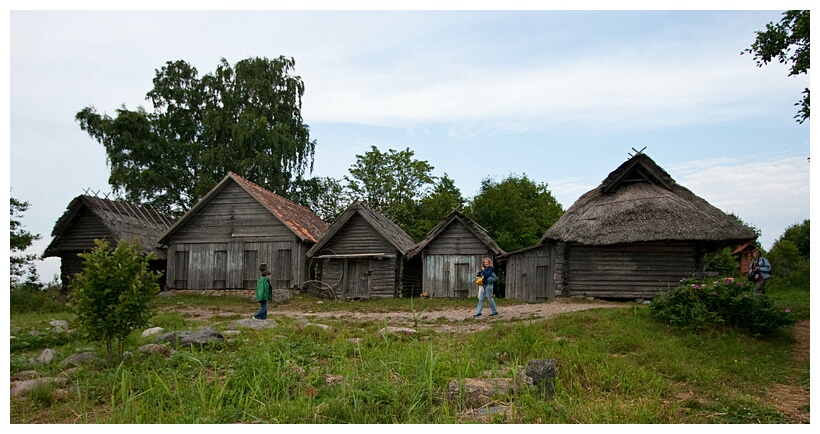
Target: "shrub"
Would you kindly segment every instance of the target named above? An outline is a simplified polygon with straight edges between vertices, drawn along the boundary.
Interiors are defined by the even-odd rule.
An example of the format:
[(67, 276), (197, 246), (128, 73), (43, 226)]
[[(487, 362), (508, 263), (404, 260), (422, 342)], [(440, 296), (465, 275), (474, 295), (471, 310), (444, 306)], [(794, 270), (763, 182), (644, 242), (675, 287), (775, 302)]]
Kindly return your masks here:
[(92, 251), (78, 255), (84, 259), (84, 272), (76, 274), (71, 286), (74, 306), (78, 321), (80, 327), (92, 341), (105, 341), (109, 365), (113, 360), (113, 343), (115, 339), (118, 343), (118, 357), (122, 357), (124, 340), (134, 328), (146, 326), (151, 316), (150, 300), (159, 290), (158, 280), (161, 273), (149, 271), (149, 260), (154, 259), (153, 253), (147, 256), (142, 255), (140, 245), (135, 242), (120, 242), (115, 249), (109, 250), (109, 243), (101, 240), (95, 240), (96, 247)]
[(768, 335), (785, 325), (793, 324), (797, 321), (788, 311), (776, 308), (771, 300), (765, 295), (754, 297), (753, 283), (747, 281), (730, 278), (722, 278), (717, 280), (701, 281), (690, 279), (682, 279), (680, 286), (655, 299), (650, 306), (650, 313), (657, 319), (671, 325), (691, 330), (700, 331), (716, 327), (727, 326), (746, 331), (753, 335)]
[(23, 284), (11, 286), (9, 305), (11, 314), (50, 313), (61, 313), (70, 311), (61, 295), (60, 295), (58, 286), (52, 286), (45, 290), (37, 286)]

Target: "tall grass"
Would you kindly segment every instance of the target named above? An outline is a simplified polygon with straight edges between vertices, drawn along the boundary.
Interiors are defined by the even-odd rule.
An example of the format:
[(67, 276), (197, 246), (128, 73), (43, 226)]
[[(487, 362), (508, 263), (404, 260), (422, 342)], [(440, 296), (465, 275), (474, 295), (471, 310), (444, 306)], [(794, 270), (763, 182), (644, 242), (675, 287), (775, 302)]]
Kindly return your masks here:
[[(558, 370), (554, 399), (535, 389), (526, 389), (492, 403), (509, 408), (505, 413), (490, 417), (489, 421), (515, 423), (784, 423), (790, 420), (761, 398), (771, 385), (799, 383), (808, 377), (808, 364), (796, 364), (789, 353), (795, 342), (787, 330), (763, 340), (730, 330), (701, 334), (688, 333), (654, 322), (645, 306), (635, 306), (625, 309), (586, 310), (544, 320), (510, 323), (496, 321), (488, 331), (465, 334), (436, 334), (432, 326), (422, 325), (415, 336), (379, 335), (383, 323), (347, 324), (343, 317), (333, 320), (331, 330), (305, 326), (282, 316), (276, 328), (257, 331), (247, 329), (223, 345), (179, 350), (170, 357), (137, 353), (116, 366), (93, 365), (78, 373), (69, 399), (50, 399), (45, 391), (39, 391), (39, 400), (11, 400), (9, 417), (13, 423), (287, 423), (291, 424), (334, 423), (384, 424), (391, 423), (452, 423), (489, 420), (465, 417), (468, 406), (459, 398), (446, 396), (449, 381), (486, 376), (512, 376), (531, 359), (555, 358)], [(202, 324), (162, 311), (151, 322), (170, 329), (195, 328)], [(429, 307), (415, 300), (413, 305), (392, 300), (388, 303), (349, 303), (374, 309), (416, 311)], [(12, 356), (12, 373), (27, 367), (23, 361), (38, 351), (20, 347)], [(152, 340), (134, 334), (127, 343), (129, 351)], [(71, 340), (59, 346), (67, 354), (87, 343)], [(208, 324), (218, 329), (226, 329), (228, 321)], [(58, 367), (41, 367), (45, 373), (57, 373)]]

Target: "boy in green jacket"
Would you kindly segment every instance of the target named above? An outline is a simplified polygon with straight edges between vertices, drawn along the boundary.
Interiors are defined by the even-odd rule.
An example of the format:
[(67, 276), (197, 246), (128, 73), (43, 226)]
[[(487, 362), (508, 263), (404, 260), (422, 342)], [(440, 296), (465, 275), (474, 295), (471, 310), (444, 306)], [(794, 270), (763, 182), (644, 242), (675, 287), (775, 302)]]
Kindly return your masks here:
[(270, 281), (271, 272), (266, 270), (262, 274), (262, 276), (258, 279), (256, 289), (256, 299), (260, 304), (260, 309), (252, 318), (256, 320), (265, 320), (267, 316), (267, 302), (272, 299), (272, 287)]

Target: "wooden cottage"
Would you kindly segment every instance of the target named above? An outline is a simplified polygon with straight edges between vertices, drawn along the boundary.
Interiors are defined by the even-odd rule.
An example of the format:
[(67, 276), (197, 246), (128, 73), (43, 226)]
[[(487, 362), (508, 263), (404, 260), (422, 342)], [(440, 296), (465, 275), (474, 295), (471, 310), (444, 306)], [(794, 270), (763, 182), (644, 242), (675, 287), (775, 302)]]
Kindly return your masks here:
[(253, 289), (262, 269), (271, 270), (271, 281), (275, 289), (300, 289), (307, 280), (308, 270), (305, 252), (327, 231), (327, 225), (310, 210), (263, 188), (231, 172), (158, 239), (161, 244), (168, 246), (168, 289)]
[(147, 207), (139, 206), (122, 201), (87, 195), (82, 195), (73, 199), (68, 206), (66, 211), (56, 223), (52, 233), (54, 238), (44, 252), (43, 257), (59, 257), (61, 261), (61, 280), (63, 293), (67, 291), (71, 280), (75, 274), (83, 271), (83, 259), (76, 255), (95, 249), (95, 240), (99, 239), (107, 241), (114, 247), (122, 240), (135, 240), (140, 243), (145, 254), (154, 253), (157, 259), (150, 262), (151, 270), (164, 272), (159, 284), (164, 284), (167, 257), (165, 249), (158, 248), (157, 239), (173, 224), (173, 220)]
[(420, 256), (422, 265), (422, 291), (433, 297), (466, 297), (475, 292), (476, 271), (481, 269), (483, 258), (488, 257), (495, 263), (495, 256), (505, 253), (487, 233), (485, 229), (458, 211), (454, 210), (430, 231), (425, 239), (416, 245), (408, 255), (409, 260)]
[(714, 252), (728, 245), (742, 243), (756, 238), (753, 230), (678, 184), (648, 156), (638, 153), (615, 170), (596, 188), (581, 196), (545, 234), (540, 244), (555, 244), (557, 251), (564, 250), (557, 256), (553, 279), (557, 282), (556, 292), (569, 296), (579, 295), (606, 298), (652, 298), (679, 284), (680, 278), (696, 276), (703, 272), (701, 260), (704, 254)]
[(525, 248), (499, 256), (498, 261), (499, 265), (505, 268), (505, 298), (533, 302), (544, 302), (555, 298), (558, 284), (555, 279), (556, 274), (560, 274), (560, 268), (563, 263), (557, 259), (563, 256), (563, 246), (558, 243), (546, 243)]
[(361, 202), (355, 201), (332, 224), (326, 233), (306, 254), (311, 258), (315, 281), (310, 290), (318, 295), (336, 298), (357, 299), (398, 297), (421, 293), (421, 270), (420, 261), (405, 258), (415, 243), (401, 228), (381, 214)]

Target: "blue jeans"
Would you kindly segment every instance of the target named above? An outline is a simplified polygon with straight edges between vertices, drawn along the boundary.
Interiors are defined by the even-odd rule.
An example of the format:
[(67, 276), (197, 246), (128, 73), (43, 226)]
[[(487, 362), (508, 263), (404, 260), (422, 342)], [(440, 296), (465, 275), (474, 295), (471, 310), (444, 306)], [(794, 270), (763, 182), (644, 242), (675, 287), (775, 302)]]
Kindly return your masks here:
[(265, 320), (267, 316), (267, 300), (261, 300), (260, 302), (259, 300), (260, 306), (261, 306), (259, 311), (254, 315), (254, 318)]
[(476, 314), (481, 314), (483, 307), (485, 297), (488, 301), (491, 309), (491, 313), (497, 313), (497, 309), (494, 301), (493, 294), (493, 288), (494, 284), (489, 283), (484, 286), (480, 288), (478, 296), (478, 303), (477, 307)]

